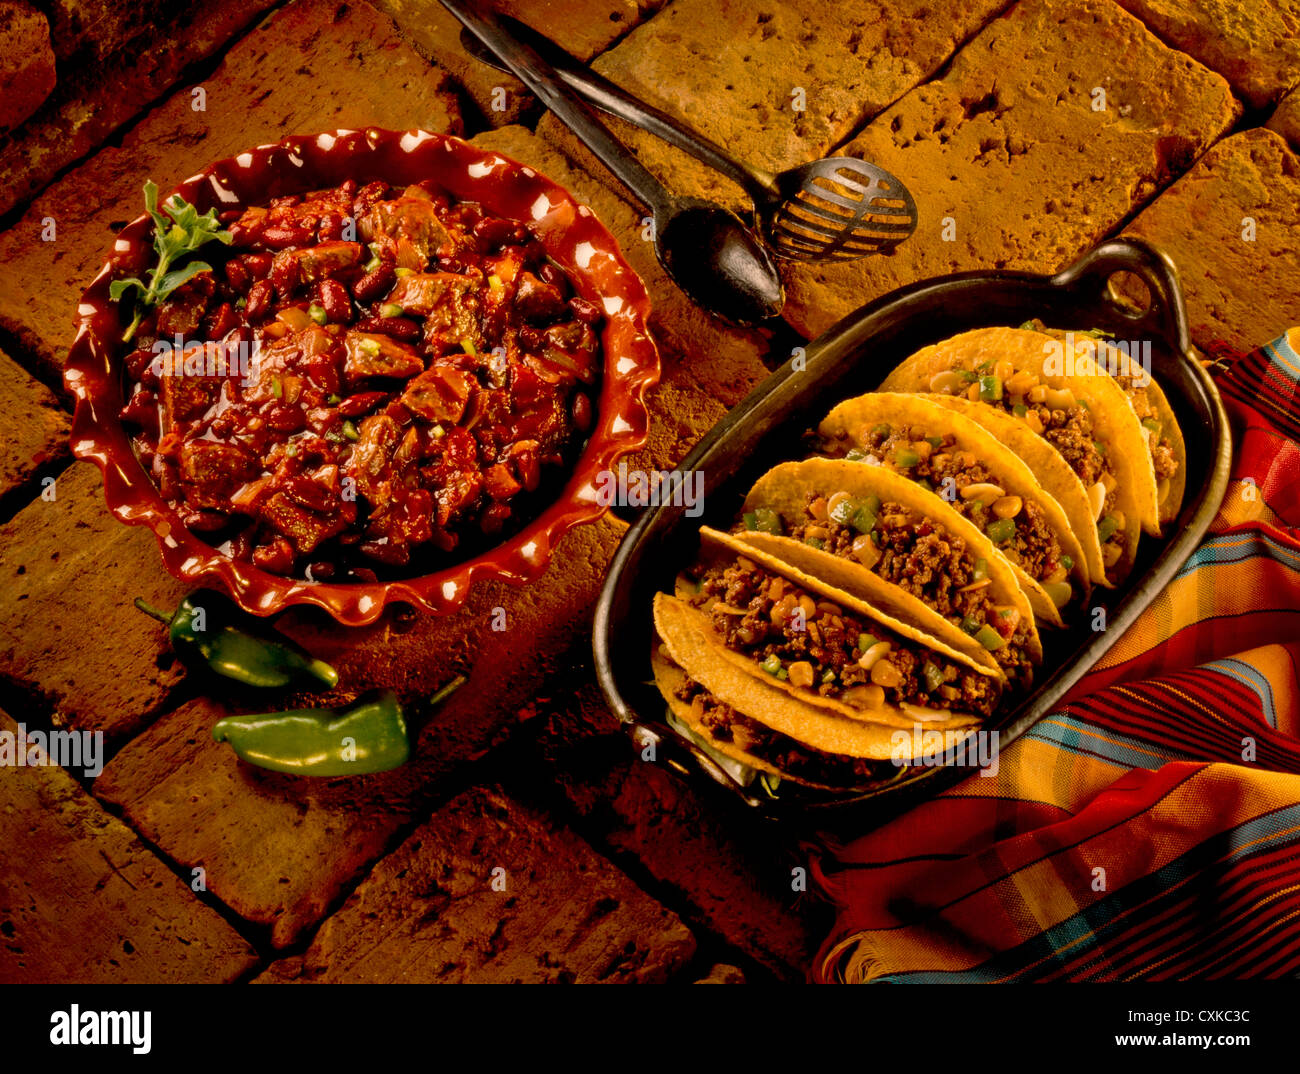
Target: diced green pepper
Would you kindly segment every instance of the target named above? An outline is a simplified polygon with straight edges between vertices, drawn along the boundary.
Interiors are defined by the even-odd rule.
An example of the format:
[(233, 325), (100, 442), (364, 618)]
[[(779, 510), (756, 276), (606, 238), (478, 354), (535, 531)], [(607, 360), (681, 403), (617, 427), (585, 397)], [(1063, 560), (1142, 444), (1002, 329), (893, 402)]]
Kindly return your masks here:
[(983, 624), (974, 636), (987, 651), (995, 651), (1002, 648), (1006, 643), (1002, 636), (993, 628), (987, 624)]
[(352, 421), (348, 420), (343, 422), (342, 430), (343, 434), (348, 440), (355, 441), (359, 440), (359, 433), (357, 428)]
[(781, 536), (782, 528), (780, 516), (772, 509), (759, 507), (752, 512), (747, 512), (742, 516), (747, 529)]
[(1100, 520), (1097, 524), (1097, 531), (1099, 542), (1104, 544), (1110, 537), (1114, 535), (1118, 528), (1118, 522), (1112, 515), (1107, 515)]
[(853, 515), (859, 507), (859, 502), (850, 498), (846, 498), (838, 502), (830, 512), (831, 519), (842, 524), (848, 524)]
[(909, 468), (916, 465), (921, 460), (919, 455), (913, 448), (898, 448), (894, 454), (894, 460), (896, 465), (901, 468)]
[(998, 519), (987, 526), (985, 531), (990, 540), (995, 544), (1002, 544), (1014, 537), (1015, 533), (1015, 526), (1014, 519)]
[(865, 653), (870, 647), (878, 643), (878, 640), (873, 634), (862, 632), (858, 635), (857, 647), (860, 651)]
[(328, 319), (327, 312), (323, 307), (316, 304), (311, 304), (308, 309), (309, 315), (316, 324), (321, 325), (325, 325)]
[(876, 524), (877, 516), (862, 504), (853, 514), (849, 521), (850, 525), (861, 534), (871, 533)]
[(805, 537), (803, 543), (818, 550), (825, 550), (825, 541), (819, 538), (811, 537)]
[(1059, 560), (1060, 565), (1067, 571), (1071, 570), (1074, 566), (1074, 560), (1069, 554), (1062, 554)]
[(980, 377), (980, 400), (987, 402), (1000, 401), (1003, 397), (1003, 386), (1001, 378), (995, 375), (988, 375)]
[(868, 457), (867, 452), (860, 448), (855, 447), (848, 450), (845, 456), (846, 460), (851, 461), (860, 461)]
[(871, 494), (861, 501), (863, 506), (873, 514), (879, 514), (881, 510), (882, 504), (879, 496)]
[(1013, 407), (1013, 413), (1018, 417), (1024, 417), (1027, 413), (1027, 406), (1024, 404), (1015, 404)]
[(405, 312), (404, 307), (397, 303), (390, 303), (383, 304), (380, 310), (380, 316), (384, 318), (391, 318), (403, 316)]
[(926, 691), (931, 693), (937, 690), (945, 681), (942, 671), (931, 661), (926, 661), (921, 668), (921, 674), (924, 685)]
[(973, 616), (966, 616), (960, 625), (961, 629), (968, 635), (975, 635), (983, 624)]
[(772, 654), (760, 663), (760, 668), (765, 672), (771, 675), (777, 675), (782, 669), (781, 661), (776, 654)]
[(891, 434), (892, 428), (888, 423), (879, 423), (873, 429), (873, 433), (876, 435), (887, 437)]
[(988, 577), (988, 565), (987, 560), (983, 558), (979, 558), (975, 562), (973, 569), (972, 576), (972, 581), (980, 581)]

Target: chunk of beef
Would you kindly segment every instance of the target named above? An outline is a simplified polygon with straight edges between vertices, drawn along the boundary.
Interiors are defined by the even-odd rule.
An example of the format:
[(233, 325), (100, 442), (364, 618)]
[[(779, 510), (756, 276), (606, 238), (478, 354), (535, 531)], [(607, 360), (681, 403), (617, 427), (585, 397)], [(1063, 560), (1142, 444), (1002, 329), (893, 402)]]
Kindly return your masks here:
[(231, 506), (231, 497), (237, 489), (260, 474), (261, 468), (256, 458), (237, 445), (202, 440), (185, 442), (182, 446), (180, 461), (181, 478), (187, 501), (191, 506), (229, 512)]
[(481, 283), (476, 277), (445, 272), (414, 274), (398, 279), (389, 295), (389, 300), (402, 306), (407, 313), (427, 318), (424, 333), (425, 339), (435, 354), (462, 350), (464, 341), (469, 340), (476, 348), (483, 345)]
[(411, 380), (402, 398), (403, 404), (415, 414), (429, 422), (442, 423), (454, 423), (459, 421), (465, 412), (474, 382), (472, 377), (460, 369), (446, 365), (435, 365)]
[(382, 507), (392, 498), (393, 474), (391, 457), (401, 435), (398, 424), (393, 418), (382, 414), (366, 418), (359, 427), (359, 436), (346, 469), (355, 482), (357, 490), (375, 507)]
[(345, 342), (346, 354), (344, 365), (344, 374), (348, 381), (353, 384), (366, 378), (379, 377), (410, 378), (424, 369), (424, 361), (413, 348), (386, 335), (356, 331), (348, 331)]

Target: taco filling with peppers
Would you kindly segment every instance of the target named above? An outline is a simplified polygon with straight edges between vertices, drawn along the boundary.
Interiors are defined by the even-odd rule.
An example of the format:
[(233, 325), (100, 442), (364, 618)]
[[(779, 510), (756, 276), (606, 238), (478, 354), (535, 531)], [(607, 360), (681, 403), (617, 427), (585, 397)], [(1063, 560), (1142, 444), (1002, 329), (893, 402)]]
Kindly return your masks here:
[(1044, 327), (1036, 318), (1021, 326), (1063, 341), (1072, 341), (1076, 352), (1092, 357), (1100, 368), (1112, 377), (1124, 393), (1144, 432), (1155, 489), (1155, 516), (1143, 515), (1144, 528), (1154, 535), (1159, 535), (1159, 526), (1177, 517), (1185, 490), (1186, 446), (1181, 429), (1165, 394), (1150, 369), (1149, 354), (1140, 340), (1116, 343), (1100, 330), (1068, 331)]
[(1088, 497), (1107, 579), (1117, 581), (1132, 568), (1148, 501), (1154, 519), (1155, 483), (1146, 446), (1146, 435), (1118, 383), (1084, 353), (1066, 356), (1061, 341), (1038, 331), (1000, 328), (971, 331), (918, 352), (898, 366), (882, 384), (882, 391), (925, 392), (964, 397), (1010, 414), (1054, 448), (1065, 460), (1084, 487)]
[(960, 659), (906, 637), (882, 623), (760, 565), (746, 555), (698, 568), (694, 578), (688, 573), (679, 587), (691, 605), (706, 614), (718, 646), (745, 658), (748, 670), (768, 676), (789, 693), (848, 716), (908, 727), (917, 720), (950, 720), (954, 713), (984, 718), (992, 714), (1002, 690), (1000, 680)]
[(824, 454), (887, 467), (936, 492), (981, 531), (1011, 563), (1036, 615), (1055, 625), (1063, 625), (1060, 611), (1076, 598), (1075, 584), (1086, 597), (1088, 585), (1084, 553), (1060, 505), (1039, 485), (1029, 468), (978, 424), (921, 396), (878, 393), (847, 401), (834, 409), (819, 428)]
[[(882, 776), (883, 751), (874, 758), (838, 754), (814, 748), (749, 716), (717, 696), (673, 662), (662, 642), (652, 651), (652, 665), (656, 683), (673, 716), (703, 745), (724, 757), (770, 776), (778, 776), (806, 786), (838, 789), (866, 785)], [(740, 671), (729, 669), (738, 679), (744, 677)]]
[(888, 469), (839, 460), (813, 459), (776, 467), (757, 482), (746, 501), (742, 522), (732, 531), (742, 542), (779, 558), (783, 562), (874, 604), (884, 602), (888, 613), (936, 637), (985, 666), (993, 666), (1019, 685), (1027, 685), (1042, 651), (1030, 604), (1019, 588), (1009, 564), (984, 534), (940, 497)]

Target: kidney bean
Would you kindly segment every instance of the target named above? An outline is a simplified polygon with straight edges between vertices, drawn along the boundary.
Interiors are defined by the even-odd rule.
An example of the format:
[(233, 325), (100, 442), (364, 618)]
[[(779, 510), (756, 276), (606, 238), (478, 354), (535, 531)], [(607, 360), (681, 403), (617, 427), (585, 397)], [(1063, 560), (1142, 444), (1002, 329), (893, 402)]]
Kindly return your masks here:
[(302, 406), (283, 403), (275, 403), (264, 413), (266, 425), (269, 429), (280, 432), (293, 432), (303, 429), (306, 425), (306, 415)]
[(388, 190), (387, 184), (379, 181), (375, 181), (365, 185), (356, 193), (353, 203), (353, 214), (355, 218), (359, 219), (368, 214), (372, 206), (386, 197)]
[(467, 267), (465, 262), (459, 259), (452, 257), (441, 257), (437, 258), (439, 270), (459, 274), (465, 274)]
[(347, 323), (351, 321), (353, 312), (351, 300), (346, 288), (336, 280), (328, 279), (321, 282), (319, 286), (320, 302), (326, 313), (328, 320), (335, 323)]
[(338, 241), (342, 239), (342, 235), (344, 223), (344, 215), (340, 212), (330, 211), (321, 216), (317, 229), (318, 238), (322, 241)]
[(302, 197), (300, 194), (291, 194), (277, 197), (270, 200), (269, 205), (271, 209), (283, 207), (292, 207), (300, 204)]
[(480, 518), (480, 527), (485, 534), (494, 535), (500, 531), (512, 513), (510, 506), (506, 503), (500, 502), (494, 502), (484, 510)]
[(591, 427), (593, 415), (591, 403), (587, 395), (578, 391), (574, 396), (572, 406), (572, 413), (575, 424), (580, 431), (587, 432)]
[(229, 227), (232, 237), (233, 244), (240, 246), (247, 246), (259, 240), (263, 230), (266, 225), (264, 220), (259, 219), (255, 221), (247, 222), (241, 219), (233, 222)]
[(311, 233), (305, 226), (297, 225), (272, 224), (263, 229), (260, 241), (273, 249), (281, 250), (291, 247), (300, 247), (308, 245), (312, 238)]
[(292, 547), (287, 539), (281, 536), (267, 544), (256, 547), (252, 554), (253, 563), (261, 569), (276, 574), (286, 574), (292, 569), (294, 556)]
[(145, 373), (149, 369), (154, 357), (154, 353), (151, 348), (139, 348), (128, 355), (124, 361), (125, 367), (132, 381), (140, 381)]
[(273, 286), (269, 280), (260, 280), (253, 284), (249, 291), (245, 314), (250, 323), (264, 319), (269, 313), (273, 297)]
[(570, 291), (567, 279), (561, 271), (549, 260), (540, 265), (536, 272), (537, 276), (544, 282), (554, 287), (563, 295), (568, 295)]
[(335, 566), (331, 563), (327, 561), (320, 561), (310, 564), (308, 569), (312, 578), (319, 580), (328, 580), (334, 577), (335, 571)]
[(265, 252), (251, 252), (238, 259), (247, 270), (251, 278), (255, 280), (263, 279), (269, 274), (273, 261), (273, 255)]
[(359, 417), (367, 413), (389, 397), (387, 393), (379, 391), (357, 393), (347, 398), (336, 408), (340, 416), (349, 419)]
[(522, 348), (530, 353), (536, 353), (541, 349), (544, 343), (544, 336), (541, 330), (535, 326), (529, 325), (522, 325), (519, 330), (519, 342)]
[(241, 259), (236, 258), (227, 263), (225, 270), (226, 279), (232, 289), (238, 294), (242, 294), (246, 292), (251, 281), (247, 267), (241, 263)]
[(296, 257), (275, 258), (270, 273), (270, 279), (277, 293), (282, 299), (291, 296), (301, 281), (301, 270)]
[(225, 526), (228, 521), (228, 517), (217, 512), (199, 509), (181, 511), (181, 520), (187, 529), (197, 532), (213, 532)]
[(356, 328), (360, 331), (377, 333), (386, 335), (404, 342), (413, 342), (420, 339), (421, 333), (419, 325), (408, 318), (402, 317), (368, 317), (358, 322)]
[(378, 267), (362, 276), (352, 284), (352, 292), (359, 303), (370, 303), (376, 301), (389, 291), (396, 279), (395, 270), (391, 264), (382, 263)]
[(135, 391), (127, 405), (122, 408), (119, 415), (123, 421), (130, 422), (148, 429), (156, 420), (156, 397), (154, 392), (142, 387)]
[(524, 234), (523, 225), (501, 217), (488, 217), (478, 221), (472, 228), (472, 233), (481, 252), (493, 252), (505, 243), (522, 241)]
[(205, 324), (205, 332), (208, 339), (213, 340), (221, 340), (238, 325), (238, 318), (232, 305), (228, 302), (223, 302), (218, 308), (207, 316)]
[(578, 296), (575, 296), (569, 300), (569, 307), (576, 318), (586, 324), (594, 326), (601, 320), (602, 316), (601, 310), (593, 303)]

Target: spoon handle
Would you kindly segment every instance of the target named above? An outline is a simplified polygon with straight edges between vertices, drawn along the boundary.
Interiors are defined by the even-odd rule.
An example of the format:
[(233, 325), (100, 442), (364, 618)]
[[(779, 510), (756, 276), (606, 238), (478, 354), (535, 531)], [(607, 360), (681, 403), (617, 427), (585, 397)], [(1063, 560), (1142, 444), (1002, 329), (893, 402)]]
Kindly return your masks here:
[(660, 181), (629, 153), (601, 121), (584, 106), (576, 93), (560, 82), (555, 71), (536, 51), (513, 36), (495, 15), (478, 7), (470, 0), (441, 0), (444, 6), (468, 29), (499, 57), (506, 67), (528, 87), (556, 117), (572, 130), (604, 165), (644, 204), (656, 214), (671, 203), (672, 197)]
[[(642, 129), (685, 152), (740, 185), (759, 206), (777, 195), (773, 177), (734, 159), (718, 144), (686, 126), (674, 117), (644, 102), (572, 56), (538, 31), (508, 16), (499, 16), (502, 26), (549, 63), (555, 75), (592, 105)], [(475, 58), (499, 70), (506, 66), (472, 34), (462, 33), (462, 43)]]

